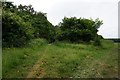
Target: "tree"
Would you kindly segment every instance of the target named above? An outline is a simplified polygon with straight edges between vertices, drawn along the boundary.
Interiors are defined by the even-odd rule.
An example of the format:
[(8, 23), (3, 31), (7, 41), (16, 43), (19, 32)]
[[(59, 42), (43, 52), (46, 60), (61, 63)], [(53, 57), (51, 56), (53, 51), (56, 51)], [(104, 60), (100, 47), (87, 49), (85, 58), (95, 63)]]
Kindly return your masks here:
[(15, 47), (19, 47), (25, 45), (25, 43), (31, 39), (36, 38), (44, 38), (51, 42), (54, 40), (54, 26), (47, 20), (46, 13), (38, 12), (34, 11), (34, 7), (33, 9), (32, 5), (27, 5), (29, 6), (24, 5), (24, 6), (20, 4), (18, 7), (15, 6), (11, 3), (13, 2), (3, 2), (3, 13), (2, 17), (3, 21), (2, 20), (3, 28), (3, 46), (7, 47), (11, 47), (11, 46)]
[(60, 37), (56, 39), (63, 40), (68, 40), (72, 42), (79, 42), (80, 40), (88, 42), (91, 40), (94, 40), (95, 36), (96, 38), (97, 32), (99, 27), (103, 24), (102, 21), (101, 21), (98, 19), (95, 20), (95, 21), (83, 18), (82, 20), (81, 18), (77, 19), (76, 17), (72, 17), (70, 18), (64, 17), (64, 18), (61, 23), (58, 24), (60, 25), (58, 25), (61, 30), (61, 34), (60, 32), (59, 35), (57, 33), (57, 38), (58, 36)]
[(33, 30), (34, 30), (30, 23), (28, 22), (24, 22), (24, 20), (19, 16), (14, 13), (12, 13), (9, 11), (4, 11), (3, 9), (2, 21), (3, 29), (2, 27), (3, 31), (2, 29), (3, 35), (2, 34), (3, 39), (2, 37), (3, 41), (3, 47), (9, 47), (13, 46), (14, 47), (18, 47), (24, 45), (25, 45), (26, 41), (31, 40), (29, 39), (33, 38)]
[(54, 41), (54, 31), (55, 33), (54, 26), (47, 20), (46, 15), (46, 13), (39, 12), (38, 11), (32, 21), (32, 24), (35, 29), (35, 33), (34, 34), (36, 38), (38, 37), (47, 39), (48, 40), (51, 42)]

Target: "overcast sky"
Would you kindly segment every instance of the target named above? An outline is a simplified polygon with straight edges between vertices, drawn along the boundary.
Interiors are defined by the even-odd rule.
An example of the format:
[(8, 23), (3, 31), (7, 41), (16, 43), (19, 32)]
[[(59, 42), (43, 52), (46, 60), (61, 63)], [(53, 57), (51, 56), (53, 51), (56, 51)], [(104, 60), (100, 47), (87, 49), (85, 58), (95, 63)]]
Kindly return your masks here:
[(98, 34), (102, 35), (105, 38), (118, 38), (118, 1), (120, 0), (6, 0), (9, 1), (15, 2), (13, 3), (17, 5), (21, 4), (26, 5), (27, 5), (31, 4), (34, 8), (36, 11), (40, 11), (46, 13), (47, 13), (47, 18), (53, 25), (57, 25), (60, 21), (61, 22), (64, 17), (64, 16), (69, 17), (77, 16), (75, 17), (80, 18), (78, 17), (87, 18), (89, 19), (92, 18), (94, 21), (97, 17), (98, 18), (103, 21), (104, 24), (99, 28), (99, 30)]

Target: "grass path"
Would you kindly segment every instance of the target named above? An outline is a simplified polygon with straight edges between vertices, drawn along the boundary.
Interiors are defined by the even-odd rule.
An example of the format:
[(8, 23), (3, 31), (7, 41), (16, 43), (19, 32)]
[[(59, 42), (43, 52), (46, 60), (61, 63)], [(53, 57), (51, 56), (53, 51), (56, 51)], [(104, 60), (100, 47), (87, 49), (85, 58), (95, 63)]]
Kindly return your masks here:
[(33, 76), (37, 75), (37, 78), (42, 78), (45, 73), (44, 69), (40, 70), (42, 71), (40, 72), (36, 74), (36, 73), (41, 66), (42, 66), (44, 59), (45, 54), (48, 52), (49, 48), (50, 45), (49, 44), (46, 48), (46, 49), (42, 56), (35, 64), (31, 70), (32, 71), (28, 73), (27, 78), (33, 78)]
[[(111, 53), (116, 52), (115, 48), (111, 48), (111, 50), (110, 51), (105, 49), (105, 50), (93, 48), (90, 46), (81, 45), (65, 44), (59, 44), (59, 46), (54, 45), (52, 44), (50, 45), (48, 44), (45, 49), (45, 51), (41, 54), (43, 54), (40, 59), (36, 63), (31, 70), (32, 72), (29, 73), (27, 77), (28, 78), (58, 78), (62, 77), (66, 78), (82, 78), (86, 77), (91, 78), (91, 77), (100, 78), (112, 77), (117, 76), (116, 73), (117, 71), (114, 70), (113, 63), (116, 63), (112, 60), (114, 60), (113, 55), (115, 58), (116, 54), (117, 53), (113, 54)], [(111, 73), (112, 72), (114, 73)]]

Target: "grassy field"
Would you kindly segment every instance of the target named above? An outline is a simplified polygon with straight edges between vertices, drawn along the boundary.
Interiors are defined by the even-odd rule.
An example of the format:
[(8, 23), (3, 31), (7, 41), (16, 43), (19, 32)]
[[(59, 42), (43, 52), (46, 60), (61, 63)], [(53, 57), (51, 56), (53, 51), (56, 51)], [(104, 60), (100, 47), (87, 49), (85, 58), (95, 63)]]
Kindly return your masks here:
[(3, 49), (3, 78), (46, 78), (117, 78), (118, 76), (118, 44), (116, 43), (114, 43), (110, 40), (102, 40), (102, 46), (100, 47), (96, 47), (90, 44), (75, 44), (63, 42), (57, 42), (50, 44), (49, 44), (43, 39), (36, 39), (36, 40), (29, 41), (31, 42), (25, 47), (23, 48), (11, 48)]

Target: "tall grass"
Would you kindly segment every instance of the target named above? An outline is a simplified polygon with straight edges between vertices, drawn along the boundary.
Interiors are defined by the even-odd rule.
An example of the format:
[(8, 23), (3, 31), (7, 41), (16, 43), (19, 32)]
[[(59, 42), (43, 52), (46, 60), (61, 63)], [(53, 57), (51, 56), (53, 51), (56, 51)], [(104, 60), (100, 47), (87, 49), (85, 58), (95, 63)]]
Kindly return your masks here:
[(26, 62), (33, 62), (37, 60), (38, 59), (37, 55), (38, 55), (37, 51), (41, 51), (41, 53), (44, 47), (47, 43), (47, 41), (43, 39), (34, 39), (36, 40), (31, 40), (26, 47), (20, 48), (9, 48), (3, 49), (2, 56), (2, 67), (3, 65), (2, 69), (3, 77), (6, 77), (10, 75), (8, 75), (10, 71), (13, 71), (11, 70), (17, 68), (17, 66), (19, 66), (23, 64), (26, 64)]
[[(108, 40), (102, 40), (101, 43), (102, 41), (101, 47), (92, 45), (80, 44), (75, 44), (60, 42), (55, 43), (52, 45), (51, 45), (49, 50), (44, 58), (45, 63), (42, 68), (44, 68), (46, 73), (43, 77), (46, 78), (72, 78), (103, 78), (101, 77), (107, 78), (112, 77), (110, 78), (117, 77), (118, 77), (117, 71), (118, 67), (117, 62), (118, 57), (117, 50), (117, 46), (112, 42)], [(36, 72), (39, 73), (40, 71)]]
[[(42, 60), (40, 66), (36, 71), (36, 73), (32, 76), (36, 78), (40, 76), (38, 75), (42, 73), (42, 78), (107, 78), (112, 77), (110, 78), (118, 77), (118, 54), (118, 45), (109, 40), (101, 40), (101, 46), (96, 46), (89, 44), (81, 44), (65, 42), (57, 42), (49, 44), (43, 39), (37, 39), (35, 40), (31, 40), (26, 47), (22, 48), (18, 48), (6, 49), (3, 50), (3, 71), (4, 77), (26, 77), (27, 75), (35, 64), (36, 61), (42, 57)], [(43, 76), (42, 72), (43, 73), (45, 74)]]

